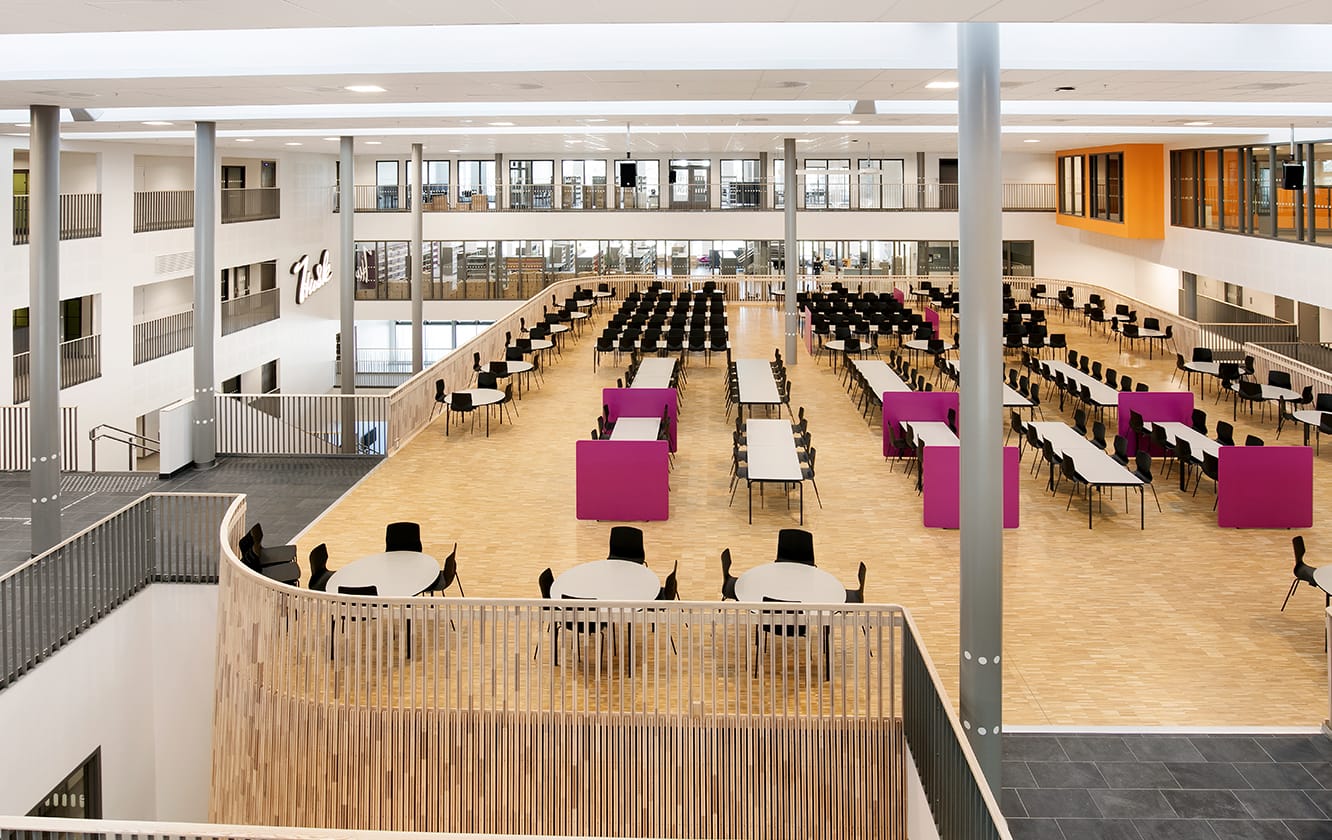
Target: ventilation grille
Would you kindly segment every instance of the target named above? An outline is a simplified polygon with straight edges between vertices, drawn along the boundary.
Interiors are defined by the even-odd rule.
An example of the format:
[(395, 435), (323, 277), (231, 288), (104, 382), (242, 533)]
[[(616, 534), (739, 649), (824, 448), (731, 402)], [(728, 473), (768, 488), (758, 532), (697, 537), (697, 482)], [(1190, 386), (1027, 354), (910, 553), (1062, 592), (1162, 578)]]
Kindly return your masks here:
[(193, 271), (194, 265), (194, 255), (192, 251), (159, 255), (156, 259), (156, 274), (174, 274)]

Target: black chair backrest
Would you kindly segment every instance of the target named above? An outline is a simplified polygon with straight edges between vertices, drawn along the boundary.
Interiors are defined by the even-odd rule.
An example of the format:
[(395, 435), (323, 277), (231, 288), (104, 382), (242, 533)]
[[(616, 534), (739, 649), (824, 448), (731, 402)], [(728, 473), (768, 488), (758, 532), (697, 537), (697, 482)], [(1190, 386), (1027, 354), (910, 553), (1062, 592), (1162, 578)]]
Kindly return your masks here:
[(1213, 361), (1213, 354), (1211, 348), (1201, 347), (1194, 347), (1192, 353), (1192, 362), (1209, 362)]
[(1320, 393), (1316, 395), (1314, 409), (1321, 412), (1332, 412), (1332, 393)]
[(610, 531), (608, 559), (614, 559), (645, 563), (645, 552), (643, 542), (643, 533), (641, 529), (630, 526), (614, 526)]
[(1135, 455), (1137, 471), (1140, 478), (1150, 483), (1152, 479), (1151, 468), (1152, 455), (1146, 450), (1141, 450)]
[(1270, 370), (1268, 374), (1268, 385), (1287, 389), (1291, 389), (1291, 378), (1289, 373), (1285, 371), (1275, 370)]
[(1238, 384), (1238, 389), (1241, 396), (1250, 399), (1257, 399), (1261, 397), (1262, 391), (1262, 387), (1259, 383), (1246, 380), (1241, 380)]
[(1218, 421), (1216, 425), (1216, 439), (1222, 446), (1234, 446), (1233, 431), (1233, 427), (1231, 423), (1227, 421)]
[(551, 597), (551, 591), (554, 580), (554, 575), (551, 569), (548, 567), (540, 573), (538, 580), (539, 589), (542, 598), (549, 600)]
[(1248, 434), (1245, 441), (1245, 446), (1264, 446), (1265, 444), (1264, 439), (1252, 434)]
[(794, 562), (814, 566), (815, 562), (812, 533), (801, 529), (786, 528), (779, 531), (776, 557), (775, 562)]
[(385, 537), (385, 551), (409, 551), (422, 552), (422, 545), (420, 535), (420, 526), (417, 522), (393, 522), (386, 526)]
[(325, 543), (320, 543), (309, 553), (310, 572), (308, 588), (317, 591), (323, 591), (326, 583), (324, 578), (327, 573), (328, 550)]
[(495, 374), (485, 370), (478, 372), (477, 381), (477, 387), (484, 389), (497, 389), (497, 378)]
[(491, 375), (496, 377), (501, 376), (506, 376), (508, 373), (508, 369), (507, 362), (503, 361), (493, 361), (489, 363), (488, 371)]
[(365, 586), (338, 586), (338, 594), (344, 595), (367, 596), (378, 596), (378, 591), (377, 586), (373, 585)]
[(450, 397), (450, 406), (452, 410), (459, 411), (469, 411), (473, 409), (473, 403), (472, 394), (464, 392), (454, 392)]
[(446, 391), (445, 382), (442, 378), (435, 381), (435, 400), (438, 402), (442, 402)]
[(1192, 428), (1202, 434), (1206, 435), (1207, 431), (1206, 424), (1206, 412), (1196, 408), (1192, 410)]

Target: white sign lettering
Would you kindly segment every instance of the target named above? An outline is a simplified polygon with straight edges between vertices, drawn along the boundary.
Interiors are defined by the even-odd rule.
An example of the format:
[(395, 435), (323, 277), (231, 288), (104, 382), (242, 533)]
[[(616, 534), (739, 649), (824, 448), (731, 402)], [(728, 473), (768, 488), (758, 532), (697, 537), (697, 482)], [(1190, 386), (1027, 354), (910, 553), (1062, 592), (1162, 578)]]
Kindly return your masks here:
[(332, 278), (331, 264), (328, 250), (324, 249), (320, 255), (319, 261), (311, 269), (308, 254), (304, 255), (291, 266), (290, 273), (297, 277), (296, 303), (301, 305), (313, 294), (329, 282)]

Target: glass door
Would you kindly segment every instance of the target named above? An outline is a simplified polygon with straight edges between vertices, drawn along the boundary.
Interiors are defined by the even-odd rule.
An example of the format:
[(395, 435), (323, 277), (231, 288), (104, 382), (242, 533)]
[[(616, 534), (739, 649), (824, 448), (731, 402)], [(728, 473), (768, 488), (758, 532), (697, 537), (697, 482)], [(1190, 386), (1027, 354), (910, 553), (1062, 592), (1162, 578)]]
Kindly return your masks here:
[(375, 170), (376, 186), (376, 210), (396, 210), (399, 206), (398, 186), (399, 182), (399, 162), (395, 160), (381, 160), (376, 162)]
[(669, 179), (671, 192), (671, 207), (687, 209), (708, 209), (710, 205), (710, 160), (684, 160), (678, 159), (670, 161)]

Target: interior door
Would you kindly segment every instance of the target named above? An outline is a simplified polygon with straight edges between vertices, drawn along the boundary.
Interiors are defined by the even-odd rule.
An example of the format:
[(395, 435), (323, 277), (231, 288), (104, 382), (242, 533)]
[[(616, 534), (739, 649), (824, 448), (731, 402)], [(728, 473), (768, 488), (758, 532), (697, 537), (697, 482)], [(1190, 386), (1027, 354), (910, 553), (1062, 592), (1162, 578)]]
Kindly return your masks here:
[(939, 187), (940, 191), (939, 202), (940, 209), (957, 209), (958, 205), (958, 163), (957, 159), (951, 159), (941, 158), (939, 162)]

